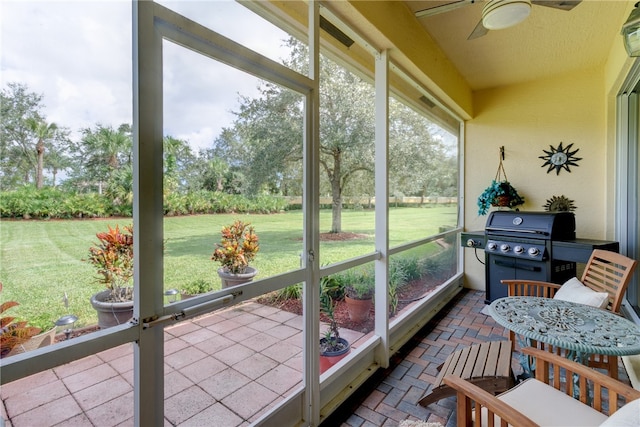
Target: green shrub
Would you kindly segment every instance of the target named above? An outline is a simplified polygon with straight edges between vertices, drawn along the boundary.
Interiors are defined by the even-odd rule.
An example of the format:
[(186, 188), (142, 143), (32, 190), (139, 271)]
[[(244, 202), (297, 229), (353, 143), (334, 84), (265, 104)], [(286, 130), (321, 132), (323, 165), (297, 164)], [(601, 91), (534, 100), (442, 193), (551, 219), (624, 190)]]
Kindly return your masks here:
[(405, 256), (401, 257), (395, 257), (391, 259), (389, 276), (390, 282), (395, 282), (398, 286), (410, 281), (419, 279), (423, 274), (422, 266), (418, 257), (416, 256)]
[(294, 284), (279, 290), (275, 292), (273, 299), (275, 301), (283, 301), (289, 299), (296, 299), (298, 300), (302, 298), (302, 284)]
[(367, 299), (372, 298), (375, 288), (375, 273), (372, 266), (365, 266), (367, 267), (352, 269), (348, 270), (337, 275), (337, 279), (340, 284), (341, 285), (345, 295), (354, 299)]
[(184, 285), (180, 287), (180, 293), (190, 295), (195, 295), (209, 292), (214, 290), (214, 285), (210, 282), (203, 279), (199, 279), (188, 282)]
[(321, 286), (323, 293), (328, 295), (332, 300), (340, 300), (344, 298), (344, 287), (340, 281), (337, 275), (327, 276), (322, 277), (321, 282)]
[(456, 259), (457, 253), (455, 247), (452, 246), (430, 257), (423, 259), (422, 264), (424, 273), (434, 278), (440, 278), (451, 275), (455, 271), (456, 265)]
[[(7, 218), (46, 219), (103, 218), (114, 216), (131, 217), (133, 212), (132, 201), (128, 192), (110, 192), (107, 196), (94, 193), (79, 193), (59, 188), (46, 187), (37, 191), (34, 186), (24, 186), (17, 190), (0, 192), (0, 217)], [(219, 213), (273, 213), (282, 212), (288, 209), (287, 201), (282, 197), (266, 195), (252, 197), (200, 190), (192, 193), (168, 192), (164, 198), (164, 213), (168, 216)]]

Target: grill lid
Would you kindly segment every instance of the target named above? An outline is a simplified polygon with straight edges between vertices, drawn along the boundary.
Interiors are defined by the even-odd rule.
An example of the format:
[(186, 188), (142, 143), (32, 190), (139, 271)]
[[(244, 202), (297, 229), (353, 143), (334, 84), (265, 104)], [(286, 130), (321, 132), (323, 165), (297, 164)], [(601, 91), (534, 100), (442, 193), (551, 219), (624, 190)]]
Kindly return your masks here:
[(575, 217), (573, 212), (540, 212), (494, 211), (490, 213), (486, 223), (485, 232), (488, 236), (519, 237), (558, 240), (571, 240), (575, 239)]

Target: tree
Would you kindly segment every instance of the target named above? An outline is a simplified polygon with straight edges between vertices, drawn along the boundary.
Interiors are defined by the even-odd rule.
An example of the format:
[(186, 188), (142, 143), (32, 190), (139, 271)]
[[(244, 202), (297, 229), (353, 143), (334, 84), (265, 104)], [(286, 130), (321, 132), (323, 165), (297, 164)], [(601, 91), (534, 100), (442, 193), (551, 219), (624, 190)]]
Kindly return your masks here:
[[(360, 172), (373, 173), (375, 153), (374, 138), (374, 92), (372, 86), (337, 64), (325, 59), (321, 64), (320, 97), (320, 148), (321, 154), (320, 163), (328, 178), (331, 187), (332, 203), (332, 233), (342, 232), (341, 221), (343, 190)], [(373, 179), (369, 184), (373, 188)]]
[(191, 149), (187, 141), (181, 140), (168, 135), (163, 138), (164, 179), (164, 187), (165, 192), (170, 191), (184, 190), (189, 188), (186, 178), (195, 159)]
[(27, 86), (19, 83), (8, 83), (7, 88), (0, 92), (0, 161), (1, 165), (0, 176), (2, 188), (13, 188), (21, 183), (29, 183), (32, 175), (35, 171), (35, 150), (32, 145), (33, 134), (28, 125), (28, 120), (42, 120), (41, 111), (42, 95), (27, 91)]
[(258, 194), (266, 188), (279, 193), (280, 172), (285, 169), (288, 163), (299, 163), (302, 158), (302, 115), (300, 95), (265, 82), (260, 88), (261, 97), (254, 99), (240, 97), (240, 106), (232, 128), (225, 128), (216, 140), (213, 152), (216, 157), (224, 159), (229, 164), (229, 172), (245, 176), (249, 179), (245, 182), (246, 191), (250, 194)]
[(70, 168), (73, 164), (73, 163), (68, 153), (68, 146), (63, 147), (55, 145), (48, 150), (48, 154), (45, 159), (44, 168), (50, 171), (52, 176), (52, 186), (56, 188), (57, 182), (57, 176), (60, 171)]
[(40, 111), (42, 107), (42, 96), (28, 91), (27, 85), (15, 83), (9, 83), (6, 89), (0, 93), (1, 110), (0, 115), (0, 155), (2, 162), (2, 167), (0, 171), (0, 183), (3, 188), (14, 188), (19, 185), (33, 182), (38, 190), (44, 186), (44, 170), (49, 168), (56, 160), (56, 173), (62, 168), (66, 168), (69, 164), (60, 162), (65, 155), (60, 155), (57, 160), (48, 158), (48, 153), (63, 153), (67, 151), (69, 143), (68, 137), (69, 133), (67, 129), (58, 127), (55, 123), (48, 123)]
[(48, 123), (43, 120), (39, 120), (34, 118), (29, 118), (27, 121), (27, 125), (34, 134), (37, 139), (35, 146), (36, 158), (36, 188), (40, 190), (43, 186), (43, 181), (45, 145), (46, 142), (54, 138), (58, 129), (57, 123)]
[(390, 190), (392, 194), (418, 196), (424, 198), (429, 195), (449, 195), (456, 194), (457, 172), (457, 150), (452, 146), (448, 146), (438, 134), (439, 130), (437, 126), (420, 113), (392, 98), (390, 102), (390, 131), (389, 170)]
[(88, 183), (97, 184), (98, 192), (102, 194), (103, 187), (120, 168), (131, 168), (132, 150), (132, 143), (131, 130), (129, 124), (122, 124), (116, 130), (111, 126), (97, 124), (94, 129), (86, 128), (82, 130), (82, 139), (75, 149), (77, 166), (75, 178)]
[[(231, 165), (238, 164), (250, 178), (248, 190), (254, 194), (265, 188), (285, 192), (284, 177), (302, 177), (303, 99), (301, 95), (269, 83), (262, 83), (259, 98), (240, 97), (240, 107), (232, 128), (225, 130), (216, 142), (217, 155), (224, 156)], [(331, 233), (341, 233), (342, 191), (360, 171), (372, 172), (374, 163), (374, 92), (372, 86), (340, 65), (322, 56), (321, 62), (320, 97), (320, 163), (332, 195), (332, 220)], [(297, 69), (306, 69), (306, 47), (294, 41), (290, 41), (295, 47), (287, 64)], [(291, 182), (287, 181), (286, 192), (291, 191)]]

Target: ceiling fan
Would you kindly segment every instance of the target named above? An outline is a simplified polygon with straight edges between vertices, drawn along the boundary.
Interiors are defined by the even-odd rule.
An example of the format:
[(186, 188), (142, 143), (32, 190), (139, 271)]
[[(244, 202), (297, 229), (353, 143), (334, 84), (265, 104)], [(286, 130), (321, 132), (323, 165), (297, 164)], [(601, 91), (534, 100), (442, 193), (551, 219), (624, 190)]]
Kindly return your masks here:
[[(483, 8), (482, 14), (482, 18), (469, 36), (468, 40), (478, 38), (487, 34), (489, 30), (494, 30), (506, 28), (518, 24), (528, 17), (532, 5), (544, 6), (569, 11), (579, 4), (582, 0), (488, 0)], [(470, 5), (480, 1), (478, 0), (458, 0), (453, 2), (417, 11), (414, 15), (418, 18), (430, 16), (446, 12)]]

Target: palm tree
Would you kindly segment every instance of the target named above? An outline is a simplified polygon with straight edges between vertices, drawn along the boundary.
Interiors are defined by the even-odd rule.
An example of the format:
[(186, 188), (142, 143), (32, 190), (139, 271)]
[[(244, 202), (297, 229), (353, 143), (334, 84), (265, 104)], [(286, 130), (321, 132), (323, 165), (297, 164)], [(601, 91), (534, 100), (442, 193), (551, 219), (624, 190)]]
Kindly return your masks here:
[(43, 120), (33, 119), (35, 118), (28, 118), (27, 123), (30, 130), (34, 132), (35, 136), (37, 137), (36, 150), (37, 165), (36, 166), (36, 188), (40, 190), (43, 186), (43, 175), (44, 163), (45, 143), (46, 141), (53, 138), (58, 128), (55, 123), (47, 123)]
[(115, 130), (111, 127), (106, 127), (98, 124), (98, 130), (95, 132), (89, 132), (85, 140), (87, 144), (97, 151), (105, 155), (107, 159), (107, 164), (112, 172), (119, 168), (119, 163), (118, 155), (131, 148), (131, 137), (122, 129)]
[(99, 192), (102, 193), (102, 185), (121, 167), (120, 163), (123, 156), (130, 156), (132, 143), (128, 125), (122, 125), (117, 130), (110, 126), (105, 126), (98, 124), (95, 131), (90, 129), (84, 129), (83, 141), (87, 149), (85, 153), (88, 159), (87, 164), (95, 168), (98, 179)]
[(56, 188), (56, 180), (58, 173), (63, 170), (72, 166), (72, 162), (70, 158), (67, 154), (65, 150), (59, 147), (54, 146), (50, 149), (48, 154), (46, 160), (45, 168), (51, 171), (52, 177), (52, 186)]

